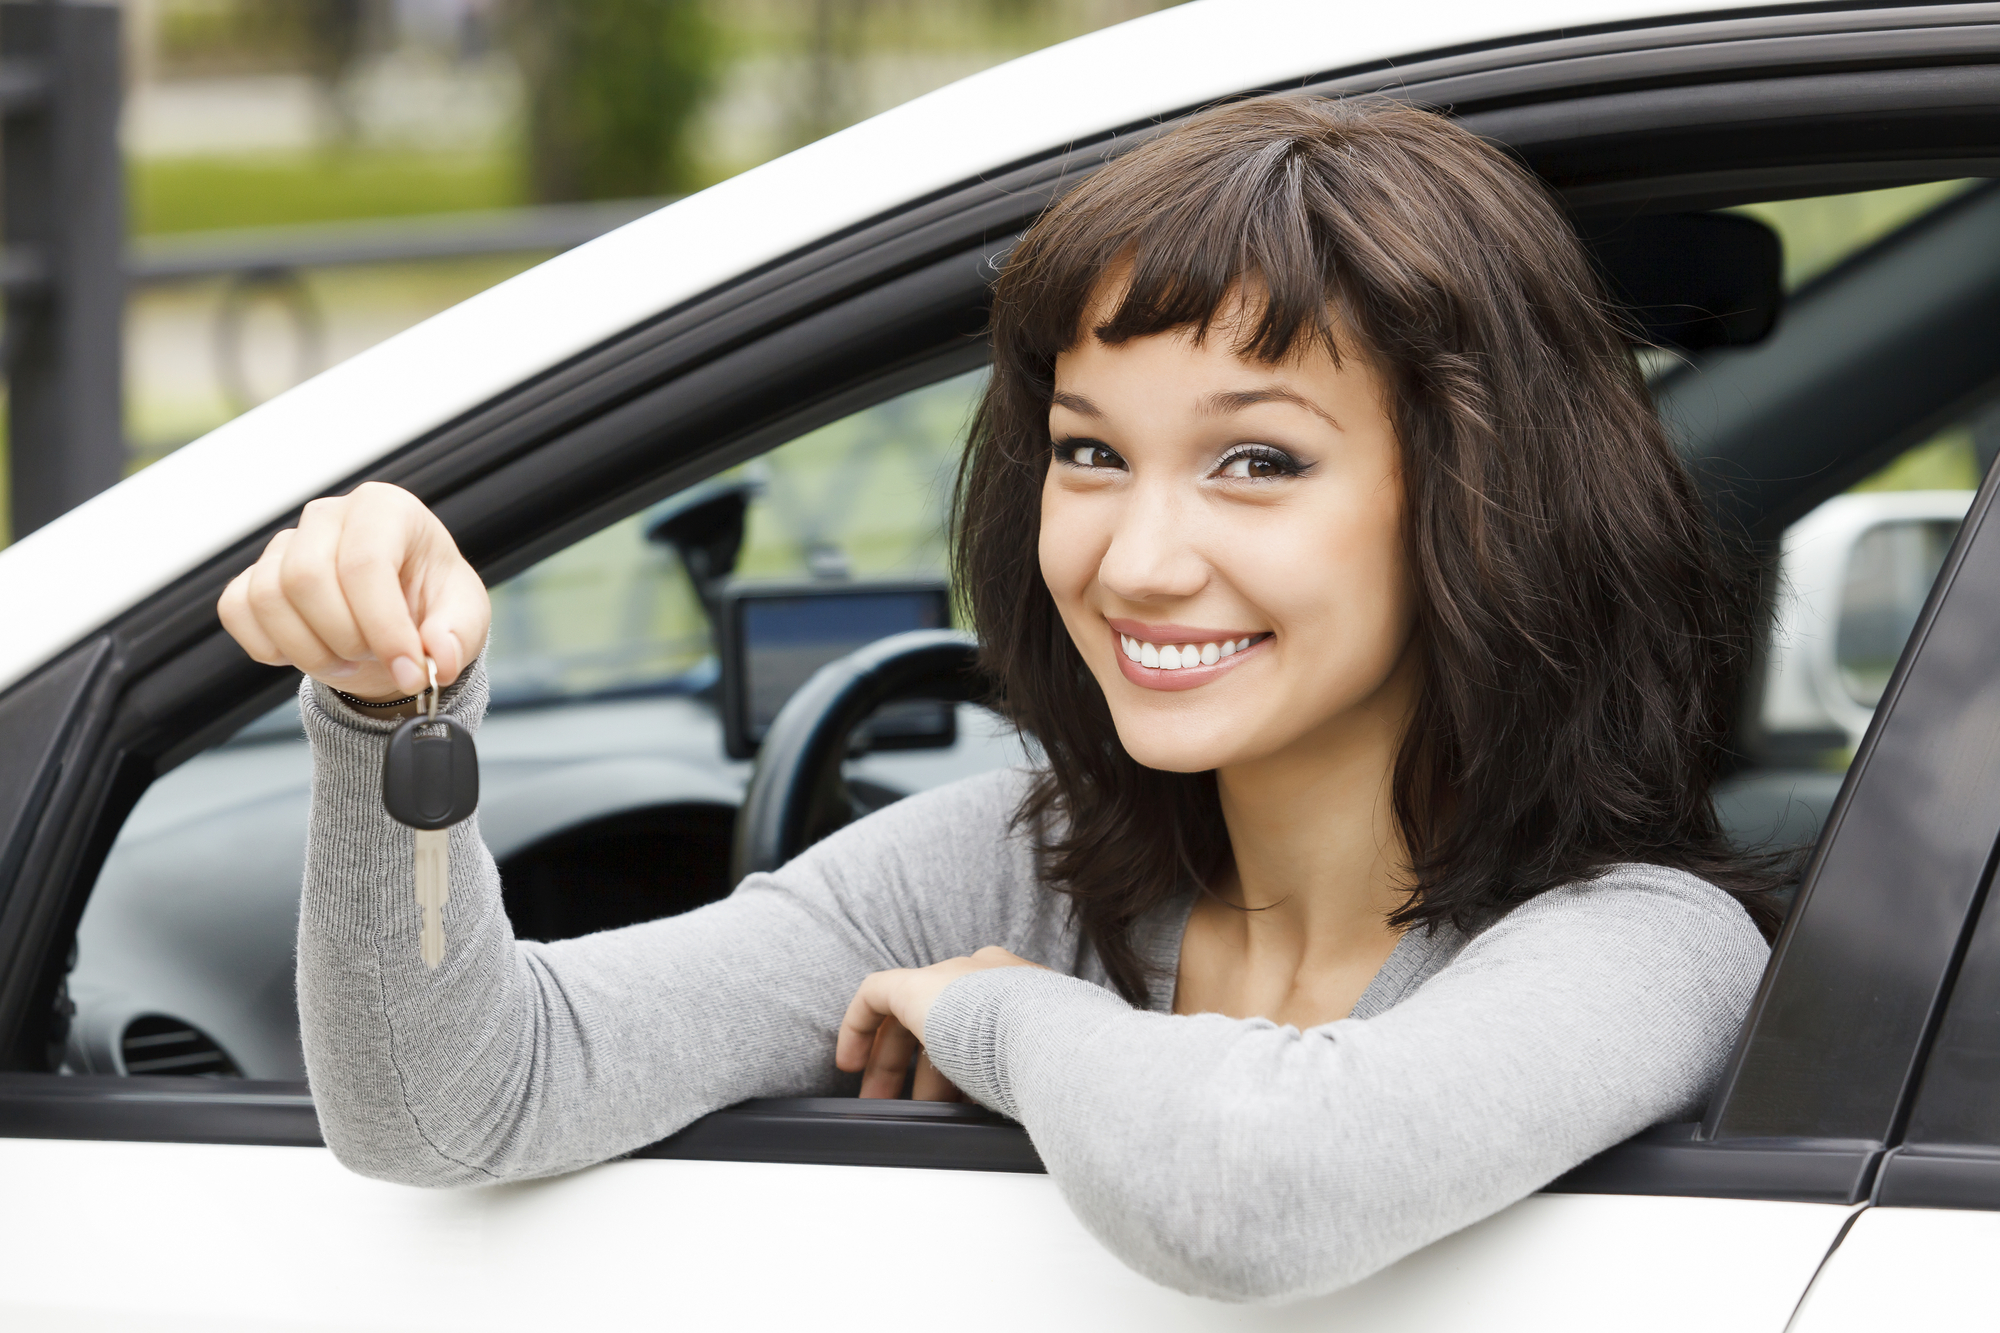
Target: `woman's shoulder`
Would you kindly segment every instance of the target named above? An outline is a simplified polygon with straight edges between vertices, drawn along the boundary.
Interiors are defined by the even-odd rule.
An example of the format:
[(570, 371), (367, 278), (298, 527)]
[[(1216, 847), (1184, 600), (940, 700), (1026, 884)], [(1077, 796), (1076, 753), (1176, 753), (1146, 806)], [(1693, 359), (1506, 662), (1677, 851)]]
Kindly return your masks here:
[(1545, 891), (1501, 916), (1475, 937), (1474, 944), (1570, 956), (1602, 949), (1645, 959), (1650, 973), (1672, 970), (1731, 975), (1760, 974), (1768, 956), (1768, 944), (1741, 903), (1723, 888), (1688, 871), (1651, 863), (1616, 863), (1594, 876)]
[(1762, 949), (1763, 939), (1743, 902), (1723, 888), (1691, 872), (1661, 864), (1630, 862), (1613, 864), (1598, 876), (1563, 887), (1558, 903), (1573, 900), (1588, 904), (1592, 910), (1627, 917), (1655, 918), (1677, 922), (1698, 919), (1713, 921), (1726, 934), (1755, 939)]

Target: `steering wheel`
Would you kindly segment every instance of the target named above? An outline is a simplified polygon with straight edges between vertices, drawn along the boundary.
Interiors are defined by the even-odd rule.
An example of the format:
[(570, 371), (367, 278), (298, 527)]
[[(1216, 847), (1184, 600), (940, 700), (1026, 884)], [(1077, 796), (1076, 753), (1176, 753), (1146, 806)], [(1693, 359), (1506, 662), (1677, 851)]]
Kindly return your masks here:
[(967, 703), (985, 694), (976, 665), (977, 641), (961, 631), (917, 630), (883, 638), (821, 668), (782, 707), (761, 743), (750, 785), (735, 826), (731, 868), (731, 884), (751, 873), (775, 869), (820, 839), (869, 811), (842, 779), (853, 731), (883, 704), (910, 697)]

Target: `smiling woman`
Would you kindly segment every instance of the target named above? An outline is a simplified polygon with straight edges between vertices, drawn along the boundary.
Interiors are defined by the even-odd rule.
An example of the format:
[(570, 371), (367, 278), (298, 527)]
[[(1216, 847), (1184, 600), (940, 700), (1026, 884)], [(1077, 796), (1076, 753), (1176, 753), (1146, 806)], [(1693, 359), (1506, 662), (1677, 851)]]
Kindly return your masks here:
[(1022, 1122), (1077, 1215), (1116, 1255), (1157, 1281), (1211, 1297), (1271, 1301), (1333, 1290), (1500, 1209), (1647, 1125), (1697, 1113), (1722, 1065), (1766, 956), (1750, 914), (1771, 876), (1724, 844), (1708, 796), (1740, 663), (1746, 599), (1657, 423), (1576, 241), (1531, 179), (1447, 121), (1393, 105), (1275, 98), (1212, 111), (1109, 165), (1035, 223), (996, 289), (993, 372), (960, 480), (955, 558), (1004, 706), (1047, 760), (916, 794), (847, 827), (717, 903), (671, 918), (547, 944), (515, 938), (476, 815), (451, 829), (443, 959), (418, 952), (410, 838), (380, 803), (381, 750), (430, 656), (447, 684), (443, 712), (476, 728), (486, 701), (487, 594), (434, 515), (385, 484), (313, 504), (223, 596), (223, 622), (259, 660), (299, 664), (316, 771), (298, 957), (304, 1051), (328, 1145), (362, 1173), (435, 1186), (552, 1175), (633, 1151), (741, 1098), (835, 1093), (975, 1099)]
[(1343, 1015), (1397, 933), (1414, 924), (1474, 929), (1514, 904), (1629, 861), (1676, 867), (1733, 891), (1768, 933), (1779, 866), (1732, 850), (1709, 801), (1752, 632), (1752, 583), (1729, 559), (1659, 423), (1586, 258), (1540, 185), (1501, 155), (1430, 114), (1383, 105), (1271, 99), (1211, 113), (1075, 191), (1048, 213), (1014, 257), (996, 295), (996, 373), (963, 481), (959, 568), (1014, 713), (1051, 755), (1023, 812), (1047, 833), (1052, 870), (1125, 995), (1142, 1001), (1152, 983), (1121, 936), (1159, 902), (1201, 886), (1180, 964), (1180, 985), (1259, 937), (1291, 935), (1260, 981), (1218, 985), (1239, 1012), (1308, 1019)]

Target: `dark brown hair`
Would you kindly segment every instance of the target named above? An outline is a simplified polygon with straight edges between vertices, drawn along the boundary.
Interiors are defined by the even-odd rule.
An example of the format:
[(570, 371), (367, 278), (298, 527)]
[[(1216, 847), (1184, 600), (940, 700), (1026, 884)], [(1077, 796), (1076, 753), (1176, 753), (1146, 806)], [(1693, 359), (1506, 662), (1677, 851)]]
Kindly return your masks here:
[[(1628, 342), (1573, 231), (1538, 181), (1503, 154), (1442, 117), (1391, 102), (1283, 96), (1209, 109), (1108, 165), (1051, 206), (1019, 243), (997, 283), (992, 320), (994, 366), (958, 482), (952, 554), (1005, 711), (1039, 740), (1047, 758), (1019, 813), (1041, 833), (1044, 882), (1071, 897), (1079, 924), (1123, 994), (1142, 1003), (1150, 988), (1128, 928), (1147, 909), (1226, 868), (1231, 853), (1212, 775), (1147, 770), (1123, 751), (1104, 699), (1065, 630), (1038, 570), (1037, 539), (1056, 357), (1086, 335), (1111, 343), (1210, 324), (1246, 289), (1263, 302), (1233, 350), (1271, 364), (1310, 346), (1366, 358), (1386, 382), (1403, 458), (1406, 543), (1419, 591), (1416, 637), (1424, 683), (1393, 777), (1395, 812), (1413, 863), (1410, 897), (1393, 922), (1475, 925), (1541, 892), (1635, 860), (1686, 869), (1737, 893), (1769, 934), (1776, 862), (1732, 850), (1711, 804), (1756, 617), (1755, 582), (1722, 542), (1652, 408)], [(1112, 270), (1126, 283), (1093, 330), (1081, 327)]]

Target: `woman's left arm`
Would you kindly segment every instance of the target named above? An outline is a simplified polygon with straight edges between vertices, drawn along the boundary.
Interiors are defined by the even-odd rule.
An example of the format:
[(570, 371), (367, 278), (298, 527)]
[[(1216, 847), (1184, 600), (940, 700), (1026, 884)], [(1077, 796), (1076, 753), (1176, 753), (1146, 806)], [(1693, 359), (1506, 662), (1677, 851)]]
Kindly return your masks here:
[[(1724, 1063), (1767, 953), (1746, 915), (1719, 890), (1676, 872), (1626, 866), (1594, 883), (1551, 891), (1512, 911), (1402, 1004), (1371, 1020), (1344, 1020), (1306, 1031), (1217, 1015), (1171, 1016), (1137, 1011), (1100, 986), (1027, 966), (995, 949), (928, 969), (872, 977), (849, 1011), (848, 1029), (890, 1012), (923, 1042), (935, 1067), (968, 1095), (1023, 1122), (1062, 1192), (1087, 1228), (1134, 1269), (1173, 1288), (1229, 1301), (1283, 1300), (1336, 1290), (1531, 1193), (1576, 1164), (1652, 1124), (1696, 1113)], [(844, 1067), (865, 1051), (866, 1037), (843, 1030)]]

